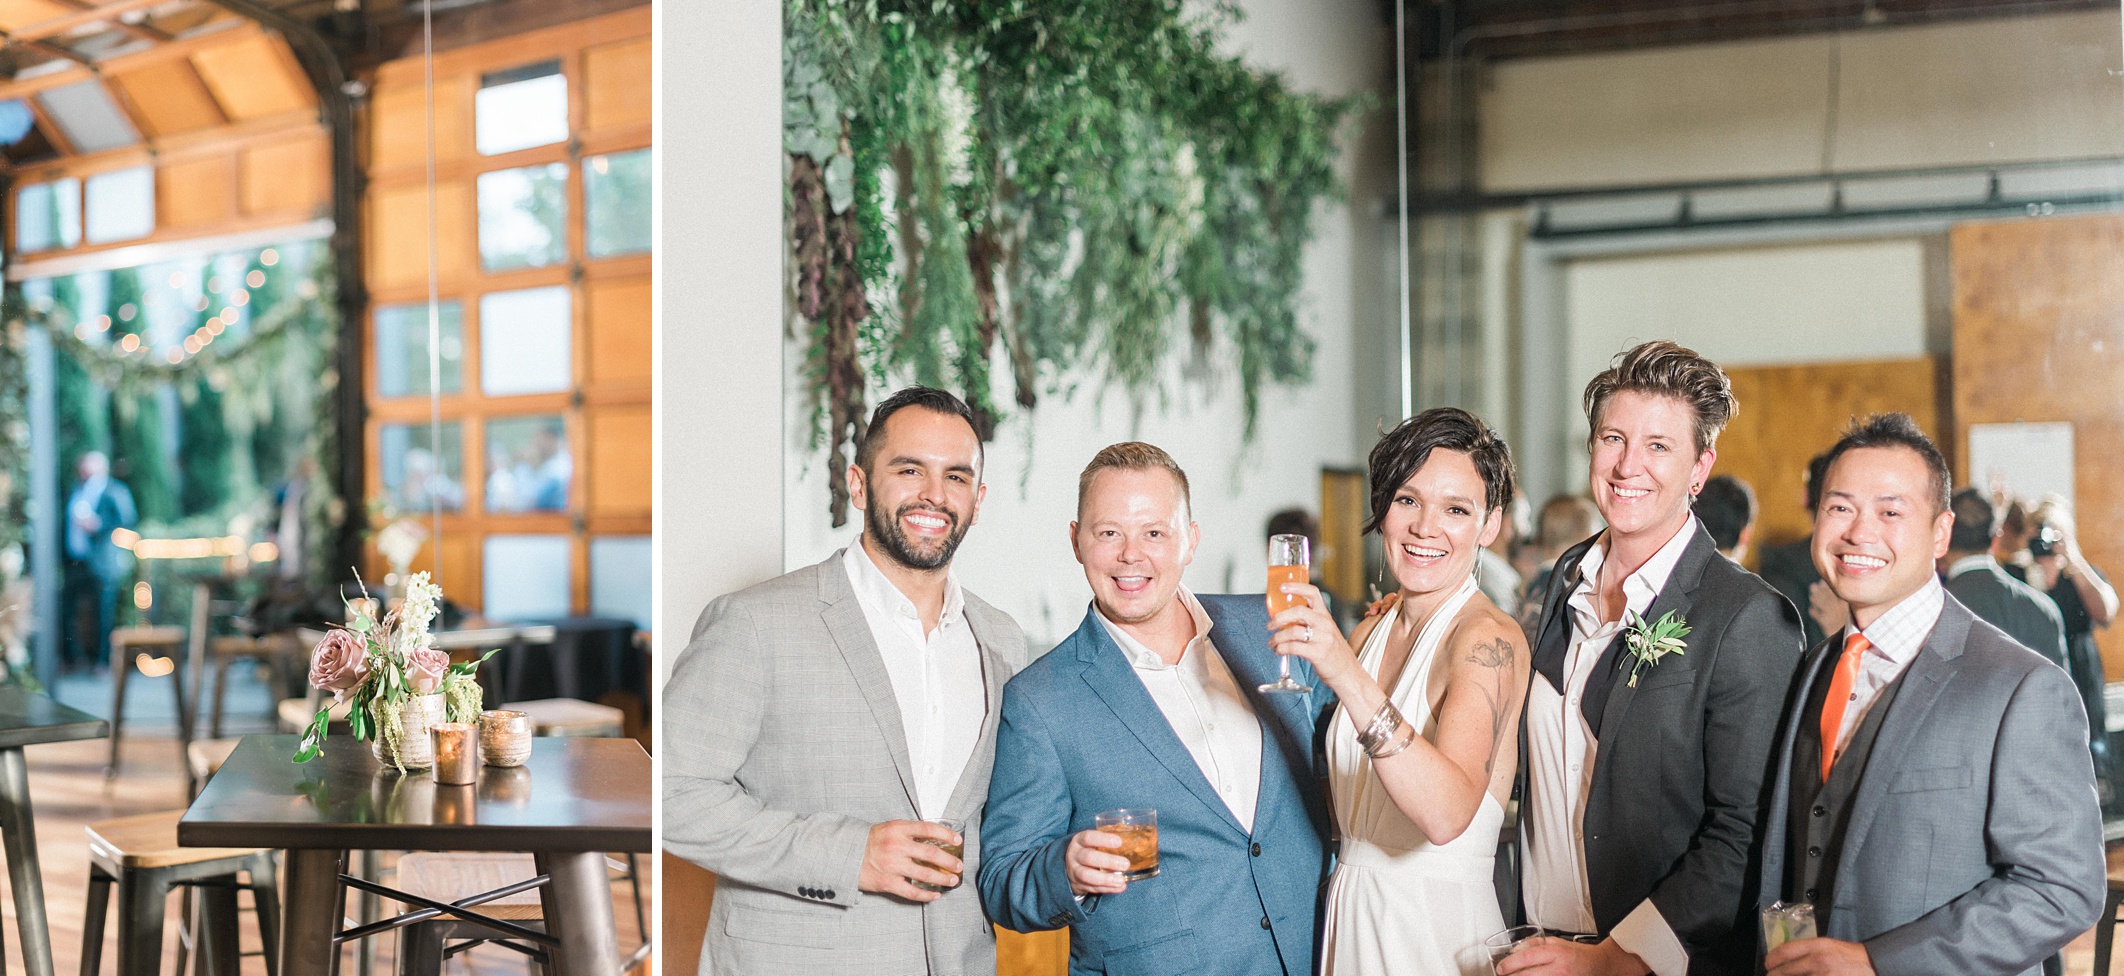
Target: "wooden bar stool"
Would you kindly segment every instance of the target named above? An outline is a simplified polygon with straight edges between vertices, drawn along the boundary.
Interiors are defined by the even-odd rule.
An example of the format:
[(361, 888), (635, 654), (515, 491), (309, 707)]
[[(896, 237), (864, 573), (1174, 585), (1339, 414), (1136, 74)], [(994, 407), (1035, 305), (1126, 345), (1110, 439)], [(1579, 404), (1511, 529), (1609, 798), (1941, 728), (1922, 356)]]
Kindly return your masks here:
[[(237, 974), (237, 889), (249, 888), (270, 976), (278, 971), (279, 904), (274, 854), (271, 850), (179, 847), (177, 825), (183, 809), (98, 821), (87, 828), (91, 857), (81, 976), (98, 976), (111, 888), (116, 885), (119, 903), (117, 976), (158, 976), (167, 895), (174, 886), (199, 887), (198, 908), (192, 927), (200, 962), (218, 976)], [(249, 882), (238, 882), (238, 874), (248, 874)], [(181, 974), (185, 964), (181, 957), (176, 970)]]
[[(446, 903), (536, 878), (537, 874), (532, 854), (504, 853), (418, 852), (403, 855), (397, 863), (397, 886), (408, 894)], [(397, 967), (398, 976), (438, 976), (445, 959), (482, 943), (502, 944), (531, 956), (535, 972), (543, 972), (543, 954), (513, 943), (500, 942), (507, 934), (475, 922), (446, 917), (406, 925), (398, 930)], [(475, 906), (478, 913), (543, 931), (543, 910), (538, 889), (532, 888)], [(446, 946), (446, 939), (470, 940), (455, 946)]]
[(2092, 972), (2093, 976), (2108, 976), (2118, 920), (2118, 911), (2124, 904), (2124, 873), (2112, 866), (2107, 877), (2107, 891), (2104, 910), (2096, 924), (2096, 941)]
[(588, 737), (605, 738), (620, 737), (623, 733), (624, 713), (618, 708), (570, 698), (553, 698), (508, 703), (501, 708), (524, 712), (530, 719), (535, 737)]
[[(109, 717), (109, 754), (106, 777), (114, 777), (118, 773), (127, 684), (137, 656), (143, 653), (160, 656), (180, 657), (186, 645), (187, 635), (184, 628), (175, 626), (130, 626), (113, 629), (110, 636), (109, 670), (112, 683), (112, 702)], [(176, 676), (173, 685), (177, 708), (180, 743), (189, 741), (184, 681), (182, 676)]]
[(209, 712), (209, 738), (221, 738), (229, 668), (238, 661), (252, 661), (263, 665), (269, 672), (268, 686), (276, 696), (283, 693), (285, 664), (291, 657), (300, 653), (299, 643), (291, 635), (268, 634), (260, 636), (217, 636), (209, 638), (206, 648), (207, 659), (215, 669), (215, 686)]
[(198, 739), (190, 743), (187, 750), (188, 795), (195, 800), (207, 780), (219, 769), (236, 747), (241, 738)]

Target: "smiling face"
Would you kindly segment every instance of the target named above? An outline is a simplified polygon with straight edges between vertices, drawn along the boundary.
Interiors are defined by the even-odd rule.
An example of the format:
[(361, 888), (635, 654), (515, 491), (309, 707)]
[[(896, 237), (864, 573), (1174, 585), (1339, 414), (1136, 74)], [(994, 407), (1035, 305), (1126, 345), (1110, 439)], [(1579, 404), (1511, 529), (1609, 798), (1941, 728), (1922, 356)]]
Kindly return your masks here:
[(1185, 568), (1192, 561), (1200, 532), (1191, 520), (1178, 480), (1164, 469), (1106, 468), (1096, 472), (1083, 494), (1078, 520), (1071, 523), (1072, 546), (1078, 561), (1082, 564), (1099, 610), (1118, 625), (1151, 624), (1178, 607), (1175, 597)]
[(1936, 561), (1947, 552), (1953, 521), (1952, 512), (1934, 512), (1932, 473), (1916, 450), (1895, 446), (1852, 448), (1837, 459), (1826, 474), (1812, 542), (1815, 565), (1838, 598), (1850, 605), (1856, 626), (1863, 629), (1894, 605), (1918, 591), (1935, 572)]
[(1663, 543), (1679, 530), (1689, 516), (1693, 488), (1707, 480), (1716, 456), (1715, 448), (1697, 452), (1694, 439), (1695, 419), (1691, 405), (1677, 397), (1626, 391), (1613, 395), (1599, 412), (1593, 433), (1589, 474), (1591, 496), (1617, 541), (1638, 540)]
[(1494, 540), (1503, 526), (1501, 511), (1484, 512), (1485, 485), (1472, 459), (1463, 451), (1441, 448), (1433, 449), (1421, 466), (1397, 489), (1380, 524), (1380, 533), (1394, 574), (1404, 594), (1421, 595), (1458, 585), (1471, 571), (1478, 549)]
[(907, 407), (891, 414), (872, 436), (881, 438), (868, 472), (861, 465), (851, 465), (848, 471), (851, 500), (865, 512), (865, 549), (911, 570), (938, 570), (948, 565), (968, 529), (975, 523), (986, 488), (979, 481), (980, 444), (971, 427), (959, 417), (919, 407)]

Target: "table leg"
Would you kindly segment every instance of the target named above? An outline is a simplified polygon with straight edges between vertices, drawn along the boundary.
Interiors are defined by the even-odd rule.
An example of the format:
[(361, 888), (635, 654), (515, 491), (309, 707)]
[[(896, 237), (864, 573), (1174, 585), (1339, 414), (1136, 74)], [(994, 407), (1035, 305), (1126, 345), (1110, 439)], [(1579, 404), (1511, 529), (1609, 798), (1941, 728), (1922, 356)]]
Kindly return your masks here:
[[(381, 916), (381, 899), (376, 893), (361, 890), (356, 896), (356, 922), (362, 926), (378, 921)], [(358, 940), (356, 948), (356, 973), (360, 976), (373, 976), (377, 936)], [(382, 872), (380, 851), (364, 850), (359, 853), (359, 877), (370, 882), (380, 881)]]
[(4, 847), (18, 924), (22, 955), (28, 976), (53, 976), (53, 966), (25, 757), (22, 748), (0, 749), (0, 842)]
[(547, 931), (557, 938), (560, 944), (552, 950), (552, 960), (548, 976), (618, 976), (620, 963), (605, 856), (599, 852), (535, 853), (535, 870), (552, 878), (549, 884), (539, 889)]
[(338, 880), (347, 859), (345, 850), (290, 849), (286, 853), (286, 880), (282, 918), (279, 976), (332, 976), (339, 956), (332, 941), (341, 929), (345, 906), (344, 889)]

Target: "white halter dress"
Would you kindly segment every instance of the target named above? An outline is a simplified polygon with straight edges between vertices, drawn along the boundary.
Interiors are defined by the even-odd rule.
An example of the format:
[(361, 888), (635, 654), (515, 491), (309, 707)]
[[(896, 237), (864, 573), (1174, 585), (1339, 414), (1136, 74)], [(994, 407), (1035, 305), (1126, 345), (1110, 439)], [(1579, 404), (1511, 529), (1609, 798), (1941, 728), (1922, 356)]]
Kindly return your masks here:
[[(1321, 972), (1328, 976), (1488, 976), (1492, 969), (1482, 940), (1504, 928), (1493, 880), (1495, 852), (1504, 816), (1503, 808), (1487, 790), (1469, 827), (1450, 843), (1435, 845), (1394, 804), (1357, 741), (1352, 721), (1336, 717), (1328, 741), (1330, 799), (1342, 833), (1338, 862), (1328, 892)], [(1440, 659), (1438, 648), (1453, 619), (1478, 588), (1472, 576), (1437, 610), (1422, 629), (1389, 697), (1416, 730), (1435, 742), (1437, 705), (1443, 700), (1450, 661)], [(1359, 655), (1360, 664), (1376, 678), (1399, 609), (1396, 605), (1375, 625)]]

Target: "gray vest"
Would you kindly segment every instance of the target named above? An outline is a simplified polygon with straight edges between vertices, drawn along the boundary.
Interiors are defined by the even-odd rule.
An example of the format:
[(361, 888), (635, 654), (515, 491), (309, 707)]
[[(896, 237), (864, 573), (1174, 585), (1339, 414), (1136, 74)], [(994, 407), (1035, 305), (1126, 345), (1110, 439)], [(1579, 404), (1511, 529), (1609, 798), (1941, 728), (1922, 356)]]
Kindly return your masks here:
[(1792, 754), (1784, 900), (1814, 903), (1818, 931), (1827, 931), (1828, 917), (1834, 901), (1835, 874), (1852, 803), (1880, 729), (1908, 670), (1882, 688), (1853, 734), (1852, 739), (1824, 782), (1819, 774), (1823, 747), (1820, 731), (1824, 703), (1842, 651), (1822, 665), (1805, 699), (1805, 708)]

